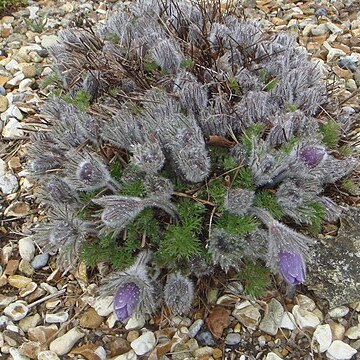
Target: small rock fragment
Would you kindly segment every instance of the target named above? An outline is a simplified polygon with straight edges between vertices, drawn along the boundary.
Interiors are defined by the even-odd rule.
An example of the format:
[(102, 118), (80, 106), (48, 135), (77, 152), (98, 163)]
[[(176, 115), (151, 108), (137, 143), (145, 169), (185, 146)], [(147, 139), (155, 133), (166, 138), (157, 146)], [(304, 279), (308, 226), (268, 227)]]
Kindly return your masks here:
[(349, 311), (349, 308), (345, 306), (340, 306), (335, 308), (334, 308), (330, 310), (329, 311), (328, 313), (330, 317), (335, 318), (339, 318), (343, 317), (347, 315)]
[(26, 237), (19, 240), (18, 244), (19, 246), (19, 251), (21, 258), (31, 262), (34, 257), (35, 253), (35, 246), (33, 241), (30, 237)]
[(276, 354), (272, 352), (271, 352), (269, 353), (268, 353), (265, 359), (266, 360), (281, 360), (283, 359)]
[(332, 336), (331, 329), (329, 324), (324, 324), (326, 325), (318, 325), (313, 335), (311, 344), (312, 348), (315, 352), (320, 353), (324, 352), (330, 347), (332, 340)]
[(60, 360), (60, 359), (55, 352), (51, 351), (43, 351), (39, 353), (37, 359), (40, 360)]
[(132, 316), (131, 316), (126, 325), (125, 328), (127, 330), (137, 329), (141, 329), (145, 324), (145, 317), (136, 313)]
[(76, 327), (67, 332), (67, 333), (56, 339), (51, 342), (49, 347), (51, 351), (55, 352), (58, 355), (64, 355), (70, 352), (73, 347), (79, 340), (85, 336), (85, 334), (78, 328)]
[(255, 330), (258, 324), (261, 317), (261, 315), (257, 307), (253, 305), (252, 305), (239, 309), (235, 309), (232, 313), (233, 316), (237, 319), (246, 327), (250, 329)]
[(13, 321), (18, 321), (24, 318), (27, 314), (29, 310), (28, 306), (27, 306), (26, 302), (22, 301), (16, 301), (16, 302), (9, 304), (4, 310), (4, 314), (10, 317)]
[(16, 176), (11, 173), (6, 173), (5, 175), (1, 176), (0, 177), (0, 188), (1, 192), (5, 195), (11, 194), (17, 191), (19, 184), (18, 186), (18, 181), (16, 177)]
[(349, 345), (339, 340), (334, 340), (328, 349), (326, 353), (327, 358), (331, 360), (350, 360), (354, 354), (355, 355), (357, 351)]
[(189, 327), (189, 334), (190, 338), (194, 338), (200, 330), (204, 323), (203, 319), (196, 319), (193, 324)]
[(292, 330), (296, 329), (296, 322), (294, 316), (291, 312), (286, 311), (283, 315), (282, 319), (281, 320), (280, 327), (283, 329), (287, 329)]
[(271, 335), (276, 335), (277, 332), (282, 321), (284, 311), (283, 307), (279, 301), (273, 298), (270, 302), (268, 307), (268, 311), (265, 315), (262, 321), (260, 322), (259, 329)]
[(240, 334), (236, 333), (228, 333), (225, 339), (225, 343), (230, 346), (232, 346), (236, 345), (240, 343), (241, 338)]
[(31, 263), (32, 267), (36, 270), (37, 270), (41, 269), (47, 265), (49, 258), (49, 254), (47, 253), (43, 253), (35, 256)]
[(80, 326), (84, 328), (96, 329), (97, 328), (101, 325), (104, 319), (101, 315), (100, 317), (95, 310), (96, 309), (90, 308), (83, 313), (80, 318)]
[(214, 346), (215, 344), (215, 342), (212, 334), (207, 330), (201, 330), (203, 331), (199, 331), (195, 337), (201, 346)]
[(360, 324), (358, 324), (358, 325), (350, 327), (345, 333), (345, 337), (346, 336), (350, 339), (355, 340), (360, 339)]
[(295, 305), (292, 310), (292, 314), (294, 315), (296, 322), (301, 329), (309, 328), (313, 328), (317, 327), (320, 323), (320, 321), (318, 317), (309, 311), (301, 309), (299, 305)]
[(63, 311), (59, 311), (61, 312), (50, 314), (46, 314), (45, 317), (45, 322), (50, 323), (62, 323), (68, 320), (69, 316), (67, 312)]
[(156, 340), (153, 332), (149, 331), (143, 334), (138, 338), (131, 342), (131, 347), (137, 355), (143, 355), (147, 353), (153, 349), (156, 343)]

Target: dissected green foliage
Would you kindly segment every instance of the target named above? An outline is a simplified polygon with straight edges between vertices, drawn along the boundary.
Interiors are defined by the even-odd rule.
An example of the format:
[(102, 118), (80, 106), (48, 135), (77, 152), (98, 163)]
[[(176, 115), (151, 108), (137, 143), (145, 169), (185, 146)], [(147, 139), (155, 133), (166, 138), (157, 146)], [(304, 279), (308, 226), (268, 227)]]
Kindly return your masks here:
[(239, 279), (244, 282), (246, 294), (250, 296), (255, 299), (258, 299), (262, 297), (271, 284), (271, 279), (269, 270), (261, 263), (259, 261), (255, 262), (250, 261), (245, 263), (245, 267), (241, 271), (238, 276)]
[(237, 216), (225, 211), (220, 218), (216, 220), (216, 226), (221, 228), (230, 234), (236, 235), (242, 237), (255, 231), (260, 224), (258, 220), (253, 216), (249, 215)]
[(341, 188), (348, 192), (350, 194), (356, 196), (360, 194), (360, 187), (355, 182), (350, 179), (347, 179), (341, 182)]
[(254, 203), (256, 206), (261, 207), (267, 209), (272, 216), (276, 219), (281, 219), (284, 214), (282, 210), (278, 204), (276, 198), (271, 192), (267, 191), (261, 191), (256, 194), (255, 198)]
[(336, 148), (338, 144), (340, 138), (341, 132), (341, 125), (336, 122), (332, 120), (329, 120), (329, 121), (325, 123), (320, 125), (320, 132), (322, 133), (323, 139), (324, 144), (330, 148)]
[(317, 202), (313, 202), (308, 205), (310, 216), (311, 225), (309, 226), (309, 230), (312, 235), (318, 235), (321, 231), (321, 226), (325, 218), (326, 211), (324, 206), (321, 203)]
[(164, 237), (161, 242), (158, 257), (159, 262), (163, 264), (170, 264), (178, 261), (190, 259), (192, 256), (201, 255), (203, 251), (199, 234), (202, 228), (203, 214), (205, 210), (204, 206), (200, 203), (189, 199), (181, 199), (178, 204), (177, 208), (179, 216), (179, 223), (171, 224), (167, 229)]

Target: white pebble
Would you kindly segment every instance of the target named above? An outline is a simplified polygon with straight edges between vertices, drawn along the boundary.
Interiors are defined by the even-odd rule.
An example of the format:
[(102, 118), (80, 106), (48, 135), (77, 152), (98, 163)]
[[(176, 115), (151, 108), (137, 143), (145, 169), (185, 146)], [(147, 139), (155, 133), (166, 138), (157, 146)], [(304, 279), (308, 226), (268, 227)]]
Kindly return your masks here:
[(52, 351), (43, 351), (39, 353), (37, 359), (40, 360), (60, 360), (56, 353)]
[(21, 124), (18, 120), (14, 118), (10, 118), (4, 128), (3, 127), (2, 136), (5, 138), (20, 137), (24, 135), (24, 131), (21, 129), (22, 125)]
[(271, 352), (269, 353), (268, 353), (265, 359), (266, 360), (281, 360), (283, 359), (276, 354), (272, 352)]
[(10, 317), (13, 321), (18, 321), (24, 318), (27, 314), (29, 310), (29, 309), (26, 302), (22, 301), (16, 301), (16, 302), (9, 304), (4, 310), (4, 314)]
[(324, 352), (330, 347), (332, 340), (332, 334), (331, 329), (329, 324), (324, 324), (326, 325), (319, 325), (316, 329), (313, 335), (311, 344), (312, 348), (316, 353), (320, 353)]
[(296, 322), (294, 317), (292, 313), (288, 312), (285, 312), (283, 315), (280, 325), (280, 328), (288, 329), (290, 330), (294, 330), (296, 327)]
[(131, 316), (126, 325), (125, 328), (127, 330), (141, 329), (145, 324), (145, 317), (136, 313)]
[(299, 305), (295, 305), (292, 310), (292, 314), (294, 315), (296, 322), (301, 329), (310, 328), (316, 328), (320, 323), (320, 321), (318, 317), (309, 311), (301, 309)]
[(16, 176), (11, 173), (8, 173), (3, 176), (0, 176), (0, 187), (1, 191), (4, 195), (8, 195), (13, 193), (16, 192), (19, 186), (18, 183)]
[(133, 350), (130, 350), (130, 351), (124, 354), (118, 356), (112, 359), (113, 360), (137, 360), (138, 358), (136, 354)]
[(15, 348), (11, 348), (10, 347), (9, 352), (13, 360), (28, 360), (30, 359), (26, 356), (21, 355), (17, 349)]
[(62, 323), (68, 320), (69, 316), (68, 313), (67, 313), (63, 311), (59, 311), (61, 312), (50, 314), (46, 314), (45, 317), (45, 321), (48, 323)]
[(85, 336), (85, 335), (79, 328), (75, 327), (62, 336), (56, 339), (51, 342), (49, 347), (51, 351), (55, 352), (58, 356), (64, 355), (70, 352), (73, 347), (79, 340)]
[(35, 253), (35, 246), (33, 241), (30, 237), (26, 237), (21, 239), (20, 239), (18, 243), (19, 247), (19, 251), (21, 258), (29, 262), (31, 262), (34, 257)]
[(360, 324), (358, 324), (358, 325), (351, 327), (346, 331), (345, 336), (346, 336), (350, 339), (355, 340), (360, 339)]
[(153, 349), (156, 343), (156, 341), (154, 333), (150, 331), (143, 333), (139, 338), (138, 338), (131, 342), (131, 347), (135, 352), (138, 355), (143, 355), (147, 353)]
[(91, 304), (90, 305), (95, 309), (99, 316), (107, 317), (108, 316), (113, 312), (113, 296), (105, 296), (107, 297), (98, 298)]
[(329, 311), (328, 313), (330, 317), (335, 318), (339, 318), (343, 317), (347, 315), (349, 311), (349, 308), (345, 306), (340, 306), (335, 308), (334, 308), (330, 310)]
[(326, 355), (329, 360), (350, 360), (354, 354), (355, 355), (357, 351), (349, 345), (339, 340), (335, 340), (330, 346), (327, 351)]

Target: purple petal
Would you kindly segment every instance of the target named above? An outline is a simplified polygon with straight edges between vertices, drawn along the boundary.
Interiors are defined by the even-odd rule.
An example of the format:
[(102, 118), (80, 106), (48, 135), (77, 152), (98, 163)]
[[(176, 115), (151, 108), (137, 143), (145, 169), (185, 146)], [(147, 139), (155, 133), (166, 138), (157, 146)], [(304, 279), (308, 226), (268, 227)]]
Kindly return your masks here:
[(301, 255), (290, 252), (280, 251), (279, 256), (279, 266), (280, 272), (286, 282), (293, 286), (304, 282), (306, 275), (305, 268), (305, 264), (303, 260)]
[(140, 289), (136, 284), (131, 282), (132, 283), (127, 283), (121, 286), (117, 291), (114, 298), (114, 310), (118, 318), (123, 321), (132, 315), (136, 309), (138, 305), (140, 297)]
[(114, 309), (115, 314), (117, 319), (123, 322), (130, 317), (126, 306), (122, 307), (124, 308), (120, 308)]
[(325, 149), (321, 147), (311, 146), (305, 148), (301, 150), (300, 154), (300, 158), (305, 164), (311, 168), (314, 168), (319, 165), (326, 155), (326, 153)]

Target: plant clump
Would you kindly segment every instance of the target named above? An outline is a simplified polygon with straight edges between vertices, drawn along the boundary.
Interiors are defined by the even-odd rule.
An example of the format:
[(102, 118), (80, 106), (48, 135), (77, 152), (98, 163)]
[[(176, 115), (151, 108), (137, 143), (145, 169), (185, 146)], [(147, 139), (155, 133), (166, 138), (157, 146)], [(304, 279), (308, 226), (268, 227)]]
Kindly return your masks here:
[[(310, 62), (307, 53), (286, 33), (269, 36), (255, 22), (243, 20), (235, 7), (220, 8), (218, 3), (149, 0), (124, 4), (99, 28), (67, 29), (59, 32), (60, 42), (49, 49), (55, 61), (53, 91), (55, 95), (43, 106), (42, 115), (49, 131), (34, 135), (29, 152), (29, 171), (42, 187), (41, 199), (48, 209), (49, 221), (34, 231), (34, 241), (60, 253), (61, 265), (69, 268), (80, 256), (90, 267), (101, 261), (109, 261), (115, 270), (104, 282), (101, 295), (114, 295), (114, 310), (122, 322), (136, 312), (153, 313), (163, 300), (173, 312), (182, 314), (189, 311), (194, 291), (191, 279), (212, 274), (216, 269), (244, 271), (242, 279), (253, 294), (261, 295), (260, 289), (268, 287), (269, 279), (264, 264), (274, 273), (280, 274), (290, 286), (302, 283), (306, 275), (306, 259), (311, 245), (325, 222), (336, 222), (342, 211), (327, 189), (350, 174), (356, 165), (355, 159), (335, 151), (341, 142), (341, 125), (332, 120), (317, 119), (321, 105), (326, 107), (327, 95), (318, 67)], [(253, 284), (260, 273), (261, 285)]]

